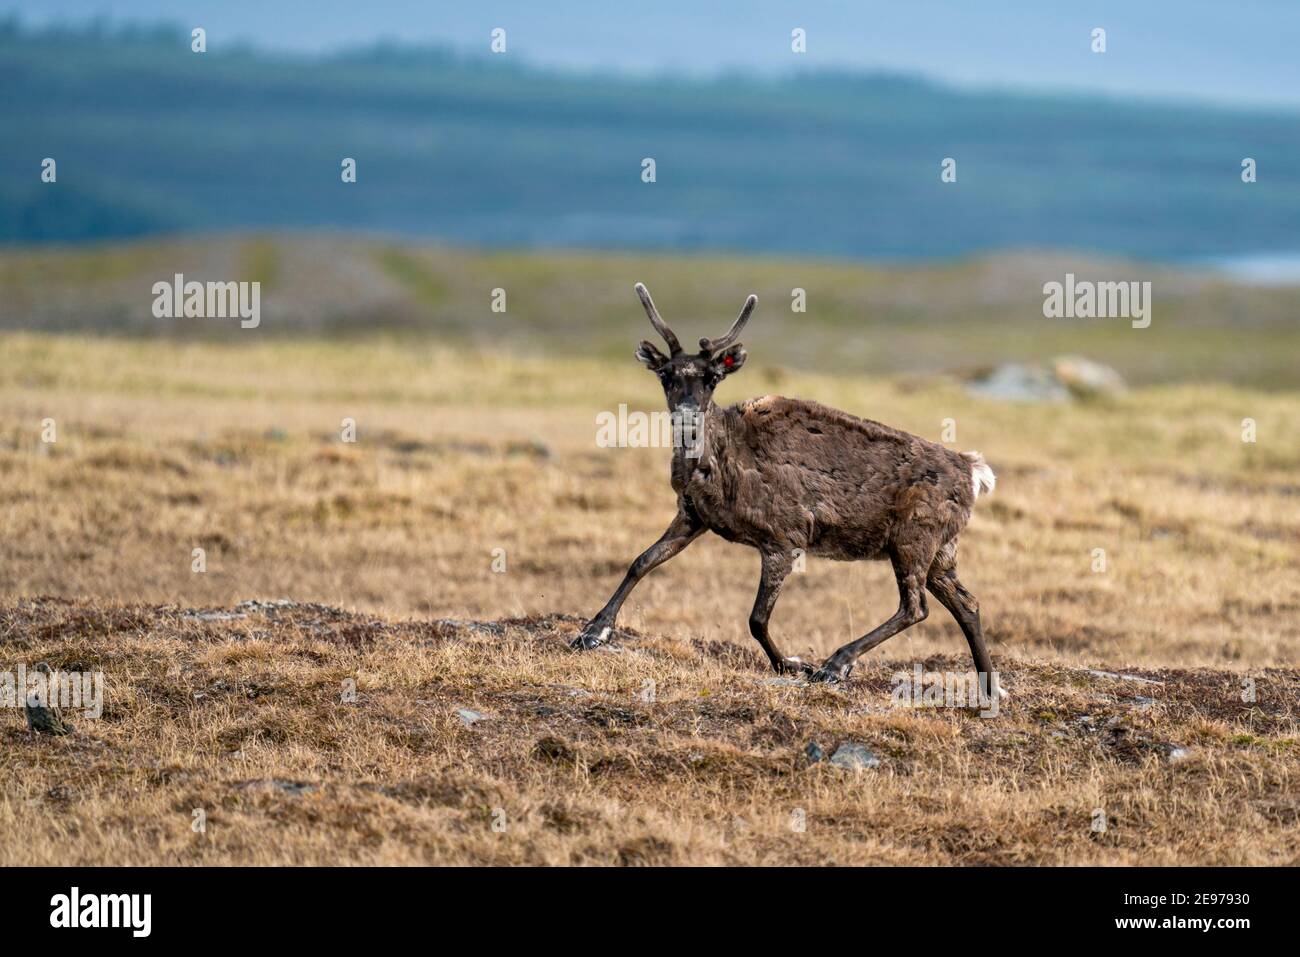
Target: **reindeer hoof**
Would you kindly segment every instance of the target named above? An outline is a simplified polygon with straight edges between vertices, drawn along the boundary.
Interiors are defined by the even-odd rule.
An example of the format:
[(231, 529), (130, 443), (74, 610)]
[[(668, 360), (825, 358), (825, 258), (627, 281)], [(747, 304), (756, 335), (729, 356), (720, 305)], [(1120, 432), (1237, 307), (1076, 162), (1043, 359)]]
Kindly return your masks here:
[(589, 650), (594, 649), (606, 643), (612, 630), (611, 626), (605, 626), (594, 622), (588, 624), (576, 638), (571, 641), (570, 648), (574, 650)]
[(809, 676), (813, 675), (816, 669), (811, 664), (804, 662), (796, 656), (794, 657), (785, 658), (777, 665), (776, 669), (779, 674), (801, 674), (805, 676)]
[(810, 677), (811, 682), (830, 684), (838, 684), (845, 681), (852, 669), (852, 664), (837, 665), (829, 661), (813, 672)]

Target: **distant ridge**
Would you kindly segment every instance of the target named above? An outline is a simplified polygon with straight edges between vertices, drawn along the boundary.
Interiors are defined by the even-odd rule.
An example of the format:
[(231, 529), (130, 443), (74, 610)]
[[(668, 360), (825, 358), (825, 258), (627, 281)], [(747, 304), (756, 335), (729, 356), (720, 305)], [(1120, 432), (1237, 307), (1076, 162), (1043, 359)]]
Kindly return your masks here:
[[(168, 28), (27, 31), (0, 20), (0, 56), (6, 93), (0, 104), (6, 147), (0, 155), (0, 243), (76, 241), (213, 229), (338, 227), (483, 245), (682, 250), (702, 249), (856, 258), (934, 258), (1009, 248), (1052, 247), (1173, 261), (1293, 250), (1300, 213), (1300, 124), (1288, 113), (1058, 96), (959, 91), (910, 77), (825, 72), (785, 78), (635, 79), (553, 72), (435, 49), (376, 47), (319, 58), (277, 57), (245, 50), (192, 54), (186, 33)], [(1258, 161), (1259, 183), (1242, 184), (1239, 164), (1246, 155)], [(358, 160), (358, 183), (339, 181), (343, 156)], [(44, 156), (58, 160), (58, 183), (39, 181)], [(957, 183), (939, 182), (944, 157), (957, 160)], [(642, 183), (642, 160), (654, 158), (656, 182)]]

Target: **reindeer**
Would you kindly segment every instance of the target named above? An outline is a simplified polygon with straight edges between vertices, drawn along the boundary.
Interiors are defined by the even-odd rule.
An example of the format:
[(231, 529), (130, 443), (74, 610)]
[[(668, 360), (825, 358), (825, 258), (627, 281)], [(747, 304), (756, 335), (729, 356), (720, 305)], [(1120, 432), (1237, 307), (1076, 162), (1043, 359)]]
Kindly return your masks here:
[[(987, 694), (998, 694), (997, 679), (982, 634), (978, 602), (956, 575), (957, 540), (980, 493), (993, 491), (996, 476), (978, 452), (957, 453), (931, 441), (809, 401), (767, 395), (720, 409), (711, 398), (719, 382), (742, 369), (748, 355), (737, 340), (758, 302), (751, 294), (729, 331), (719, 339), (702, 338), (698, 354), (688, 354), (659, 314), (644, 284), (634, 286), (651, 323), (670, 349), (667, 357), (649, 341), (641, 341), (635, 357), (659, 377), (673, 419), (694, 425), (689, 442), (675, 442), (670, 475), (679, 510), (665, 533), (633, 562), (614, 594), (571, 643), (572, 649), (592, 649), (608, 641), (623, 603), (644, 575), (678, 554), (706, 531), (757, 549), (761, 557), (761, 579), (748, 626), (777, 673), (801, 673), (818, 682), (845, 681), (859, 656), (928, 616), (926, 589), (953, 615), (963, 632)], [(898, 609), (887, 621), (836, 651), (818, 668), (782, 653), (769, 635), (768, 622), (798, 551), (837, 560), (889, 560), (901, 595)]]

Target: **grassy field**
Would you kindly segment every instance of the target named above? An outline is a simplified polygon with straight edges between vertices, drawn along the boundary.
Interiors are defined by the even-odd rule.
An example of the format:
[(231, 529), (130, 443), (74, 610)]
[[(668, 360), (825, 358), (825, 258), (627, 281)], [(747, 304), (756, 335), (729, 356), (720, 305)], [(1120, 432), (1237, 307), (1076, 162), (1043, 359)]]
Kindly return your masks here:
[[(719, 393), (721, 402), (771, 392), (816, 399), (938, 440), (943, 419), (956, 421), (956, 448), (983, 450), (1000, 480), (962, 538), (962, 577), (980, 598), (990, 646), (1012, 696), (994, 720), (957, 709), (892, 709), (889, 675), (913, 666), (964, 671), (965, 643), (942, 611), (871, 653), (843, 691), (771, 683), (744, 625), (759, 573), (755, 554), (708, 536), (642, 583), (624, 610), (622, 651), (575, 655), (565, 643), (674, 514), (666, 449), (598, 449), (595, 416), (603, 410), (659, 408), (658, 385), (628, 354), (644, 323), (633, 302), (618, 310), (619, 357), (562, 357), (453, 338), (261, 336), (236, 342), (0, 334), (0, 640), (6, 661), (105, 672), (105, 715), (61, 739), (27, 733), (20, 711), (5, 719), (0, 827), (28, 839), (5, 844), (3, 863), (100, 862), (1083, 863), (1294, 863), (1300, 853), (1295, 661), (1300, 629), (1300, 394), (1225, 384), (1150, 384), (1108, 401), (1043, 407), (972, 399), (955, 380), (925, 372), (884, 377), (801, 371), (771, 339)], [(898, 600), (886, 566), (811, 561), (786, 587), (772, 631), (787, 652), (818, 658), (886, 618)], [(804, 757), (813, 740), (829, 754), (843, 741), (863, 742), (881, 758), (880, 768), (854, 774)], [(305, 604), (211, 621), (186, 613), (284, 597)], [(1144, 675), (1159, 685), (1096, 676), (1085, 668)], [(206, 835), (189, 828), (194, 807), (209, 815)], [(1242, 419), (1256, 420), (1257, 442), (1242, 442)], [(341, 441), (344, 419), (356, 421), (356, 442)], [(1241, 700), (1245, 678), (1254, 678), (1257, 700)], [(1107, 814), (1107, 831), (1091, 829), (1097, 807)], [(488, 716), (468, 727), (457, 708)], [(350, 678), (358, 701), (339, 700)]]
[[(233, 621), (203, 621), (178, 609), (45, 600), (11, 603), (0, 612), (5, 643), (25, 656), (106, 671), (108, 690), (104, 717), (58, 739), (5, 727), (0, 828), (25, 838), (0, 847), (0, 864), (120, 864), (672, 864), (1294, 864), (1300, 843), (1294, 703), (1300, 671), (1274, 668), (1259, 673), (1259, 701), (1245, 704), (1232, 677), (1213, 670), (1142, 670), (1150, 684), (1098, 676), (1049, 661), (1001, 655), (1015, 695), (995, 719), (956, 709), (890, 707), (892, 672), (911, 666), (889, 647), (863, 664), (844, 690), (779, 683), (766, 673), (754, 648), (689, 636), (628, 636), (621, 648), (578, 655), (565, 646), (580, 620), (556, 616), (489, 623), (388, 620), (310, 605), (235, 610)], [(806, 757), (811, 742), (830, 755), (846, 740), (870, 747), (880, 766), (855, 772)], [(965, 654), (928, 658), (931, 669), (965, 668)]]
[[(422, 347), (429, 342), (518, 356), (593, 357), (623, 363), (646, 327), (630, 289), (635, 281), (646, 281), (668, 321), (680, 326), (687, 342), (725, 327), (750, 292), (760, 295), (759, 309), (745, 336), (754, 356), (790, 368), (854, 375), (926, 374), (1075, 352), (1116, 367), (1131, 383), (1220, 382), (1274, 390), (1300, 389), (1293, 356), (1300, 354), (1300, 289), (1239, 286), (1207, 273), (1064, 253), (1020, 252), (938, 263), (893, 266), (786, 259), (571, 252), (476, 251), (348, 236), (272, 234), (182, 238), (93, 246), (0, 249), (0, 331), (106, 333), (157, 339), (247, 341), (236, 322), (154, 319), (152, 284), (180, 272), (188, 280), (261, 281), (262, 322), (256, 338), (312, 339), (324, 335), (368, 341), (378, 331)], [(1151, 327), (1134, 331), (1125, 320), (1048, 320), (1042, 315), (1045, 282), (1063, 282), (1068, 272), (1082, 279), (1152, 282)], [(793, 311), (792, 290), (805, 292), (806, 312)], [(491, 310), (496, 289), (505, 292), (505, 312)]]

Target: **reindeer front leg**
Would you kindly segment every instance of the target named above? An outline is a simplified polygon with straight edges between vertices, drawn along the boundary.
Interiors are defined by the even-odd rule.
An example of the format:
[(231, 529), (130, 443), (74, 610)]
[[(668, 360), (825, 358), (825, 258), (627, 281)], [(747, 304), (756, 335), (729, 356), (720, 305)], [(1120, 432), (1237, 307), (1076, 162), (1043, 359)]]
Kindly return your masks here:
[(679, 553), (705, 530), (705, 525), (682, 509), (663, 535), (632, 563), (622, 582), (606, 604), (571, 643), (570, 647), (576, 650), (592, 649), (607, 641), (622, 605), (633, 589), (646, 574)]

